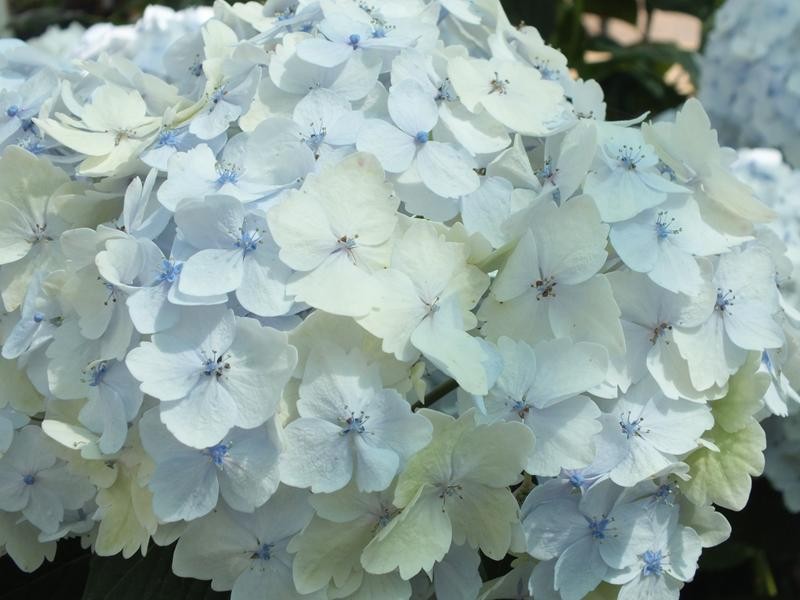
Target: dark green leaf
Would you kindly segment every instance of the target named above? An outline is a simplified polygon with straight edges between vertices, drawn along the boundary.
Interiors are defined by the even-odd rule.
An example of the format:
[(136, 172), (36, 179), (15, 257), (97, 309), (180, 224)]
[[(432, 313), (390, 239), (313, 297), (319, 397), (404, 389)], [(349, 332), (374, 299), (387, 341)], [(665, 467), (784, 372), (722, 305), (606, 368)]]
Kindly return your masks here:
[(646, 5), (649, 10), (659, 9), (661, 10), (681, 12), (693, 15), (703, 20), (708, 19), (725, 0), (646, 0)]
[(7, 555), (0, 560), (0, 580), (3, 584), (0, 594), (0, 600), (34, 600), (54, 597), (53, 590), (58, 590), (58, 598), (80, 598), (86, 579), (90, 558), (89, 551), (81, 548), (77, 539), (62, 540), (59, 544), (55, 562), (46, 562), (38, 569), (32, 573), (23, 573)]
[(584, 0), (584, 12), (596, 14), (602, 17), (620, 19), (635, 24), (637, 20), (638, 6), (636, 0)]
[(208, 582), (176, 577), (171, 570), (172, 548), (162, 548), (151, 544), (146, 557), (138, 555), (125, 560), (121, 556), (107, 557), (92, 556), (88, 578), (82, 600), (225, 600), (229, 595), (212, 591)]

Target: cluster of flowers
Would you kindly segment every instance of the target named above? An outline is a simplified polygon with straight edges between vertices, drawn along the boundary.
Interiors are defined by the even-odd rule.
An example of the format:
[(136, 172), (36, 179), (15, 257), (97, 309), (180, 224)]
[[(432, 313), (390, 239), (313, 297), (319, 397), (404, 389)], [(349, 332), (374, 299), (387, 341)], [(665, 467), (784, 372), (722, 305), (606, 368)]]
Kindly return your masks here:
[(800, 4), (793, 0), (727, 0), (715, 15), (715, 22), (702, 57), (701, 98), (706, 107), (723, 143), (737, 147), (762, 146), (781, 149), (790, 165), (800, 166), (800, 115), (797, 110), (800, 97)]
[[(598, 84), (572, 78), (563, 55), (545, 44), (534, 28), (511, 26), (497, 0), (273, 0), (230, 5), (219, 0), (209, 20), (161, 11), (88, 59), (65, 60), (91, 31), (52, 32), (36, 43), (0, 42), (0, 277), (2, 360), (0, 364), (0, 543), (21, 568), (32, 570), (55, 553), (55, 540), (77, 535), (99, 555), (131, 554), (177, 541), (172, 568), (177, 575), (208, 579), (237, 598), (406, 598), (505, 598), (525, 595), (572, 600), (609, 588), (622, 599), (672, 599), (694, 575), (701, 549), (726, 540), (730, 526), (713, 505), (742, 509), (764, 461), (765, 433), (756, 419), (770, 385), (782, 399), (791, 393), (781, 367), (797, 359), (798, 331), (784, 312), (780, 287), (790, 271), (779, 236), (755, 226), (774, 217), (729, 170), (735, 154), (721, 148), (700, 103), (691, 99), (670, 123), (608, 122)], [(509, 573), (482, 583), (479, 553), (495, 560), (515, 556)]]
[[(796, 285), (796, 275), (800, 270), (800, 171), (793, 170), (783, 162), (780, 151), (772, 149), (744, 149), (739, 151), (739, 159), (731, 166), (738, 177), (753, 188), (758, 197), (775, 210), (779, 218), (768, 225), (784, 243), (787, 249), (786, 255), (792, 264), (793, 279), (787, 279), (781, 287), (785, 301), (784, 310), (795, 327), (800, 327), (800, 299)], [(768, 444), (766, 454), (765, 474), (775, 488), (782, 492), (786, 508), (793, 512), (800, 512), (800, 397), (792, 390), (799, 389), (800, 364), (784, 365), (786, 375), (792, 383), (779, 387), (771, 386), (765, 398), (768, 409), (762, 412), (762, 416), (778, 415), (764, 422)], [(770, 364), (766, 359), (765, 366), (769, 368)]]

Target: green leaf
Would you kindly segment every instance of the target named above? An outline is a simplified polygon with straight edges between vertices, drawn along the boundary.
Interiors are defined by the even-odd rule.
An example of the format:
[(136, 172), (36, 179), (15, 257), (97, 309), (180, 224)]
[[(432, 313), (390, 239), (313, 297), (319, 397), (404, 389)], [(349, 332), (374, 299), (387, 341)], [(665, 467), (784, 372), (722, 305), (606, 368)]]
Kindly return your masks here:
[(734, 510), (740, 510), (746, 505), (751, 489), (751, 476), (761, 475), (764, 467), (764, 456), (763, 452), (766, 447), (766, 437), (763, 429), (755, 419), (750, 418), (746, 426), (735, 433), (729, 433), (718, 424), (703, 437), (717, 446), (718, 451), (707, 448), (700, 448), (689, 455), (685, 461), (690, 466), (690, 474), (692, 478), (681, 486), (681, 490), (689, 500), (695, 504), (701, 505), (712, 503)]
[(648, 10), (652, 10), (656, 9), (686, 13), (697, 17), (703, 20), (708, 19), (725, 0), (646, 0), (646, 6)]
[(208, 582), (176, 577), (171, 570), (172, 547), (166, 548), (151, 545), (145, 558), (138, 554), (126, 560), (120, 554), (113, 557), (92, 557), (87, 581), (82, 600), (225, 600), (229, 595), (212, 591)]
[(604, 17), (620, 19), (636, 25), (637, 20), (638, 6), (636, 0), (584, 0), (584, 12), (591, 13)]
[(720, 571), (739, 566), (745, 562), (752, 559), (757, 549), (751, 545), (739, 542), (730, 541), (713, 549), (704, 551), (700, 560), (700, 569), (707, 570)]

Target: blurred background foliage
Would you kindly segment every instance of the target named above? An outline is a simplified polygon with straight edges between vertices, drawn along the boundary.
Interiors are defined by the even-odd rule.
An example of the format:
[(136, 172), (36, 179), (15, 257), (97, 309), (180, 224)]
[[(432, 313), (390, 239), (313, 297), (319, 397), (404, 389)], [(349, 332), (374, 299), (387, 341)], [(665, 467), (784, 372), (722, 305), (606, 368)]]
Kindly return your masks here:
[[(650, 110), (652, 115), (680, 105), (694, 90), (698, 79), (697, 51), (701, 50), (715, 13), (724, 0), (502, 0), (512, 23), (525, 23), (536, 27), (547, 41), (566, 55), (570, 64), (581, 77), (596, 79), (605, 90), (609, 120), (626, 119)], [(800, 515), (791, 515), (784, 509), (780, 495), (761, 479), (755, 481), (750, 503), (740, 514), (724, 511), (734, 528), (731, 539), (719, 547), (704, 551), (696, 579), (681, 592), (682, 600), (746, 600), (767, 598), (793, 600), (800, 598)], [(227, 597), (210, 591), (206, 583), (179, 579), (170, 574), (170, 549), (151, 548), (148, 556), (129, 559), (92, 557), (82, 550), (76, 540), (60, 543), (58, 559), (31, 575), (21, 574), (9, 559), (0, 560), (0, 600), (52, 598), (58, 589), (59, 598), (93, 600), (195, 600)], [(74, 21), (87, 26), (100, 22), (129, 23), (137, 19), (149, 2), (144, 0), (8, 0), (13, 32), (23, 39), (38, 35), (51, 25), (65, 26)], [(163, 0), (159, 2), (176, 8), (212, 2), (205, 0)]]

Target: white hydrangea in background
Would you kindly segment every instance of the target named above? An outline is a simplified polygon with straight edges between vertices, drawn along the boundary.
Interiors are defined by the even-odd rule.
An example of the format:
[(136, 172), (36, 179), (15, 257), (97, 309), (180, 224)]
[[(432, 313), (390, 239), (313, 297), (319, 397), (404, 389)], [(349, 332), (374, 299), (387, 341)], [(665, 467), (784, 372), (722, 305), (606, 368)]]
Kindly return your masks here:
[[(784, 264), (779, 283), (785, 303), (784, 308), (786, 326), (796, 330), (800, 325), (800, 300), (796, 283), (800, 260), (800, 171), (794, 170), (783, 161), (780, 151), (773, 149), (740, 149), (738, 159), (732, 166), (738, 177), (752, 187), (760, 198), (779, 214), (780, 218), (769, 224), (770, 228), (786, 246), (786, 257), (791, 262)], [(772, 414), (778, 415), (763, 421), (768, 443), (766, 454), (765, 475), (774, 487), (781, 492), (787, 509), (793, 512), (800, 512), (800, 397), (797, 393), (799, 367), (797, 351), (789, 344), (784, 351), (763, 353), (762, 368), (772, 379), (765, 398), (766, 404), (765, 416)]]
[(765, 147), (782, 149), (787, 163), (800, 167), (800, 115), (796, 109), (800, 100), (800, 4), (792, 0), (727, 0), (717, 12), (701, 60), (700, 96), (714, 124), (718, 128), (721, 142), (736, 147)]
[[(791, 204), (767, 206), (731, 171), (732, 151), (721, 147), (699, 100), (689, 100), (669, 122), (609, 122), (598, 83), (573, 79), (563, 56), (530, 27), (511, 25), (497, 0), (273, 0), (232, 4), (218, 0), (213, 8), (176, 12), (152, 6), (136, 26), (53, 29), (37, 40), (0, 42), (0, 546), (24, 570), (53, 559), (57, 539), (80, 535), (96, 554), (128, 556), (177, 541), (172, 568), (177, 575), (205, 579), (237, 600), (264, 598), (369, 599), (528, 597), (578, 600), (601, 586), (629, 599), (673, 600), (694, 575), (702, 549), (724, 542), (731, 529), (715, 505), (740, 511), (764, 465), (764, 416), (792, 411), (800, 333), (792, 286), (794, 239), (781, 228)], [(481, 558), (514, 558), (508, 574), (482, 582)]]

